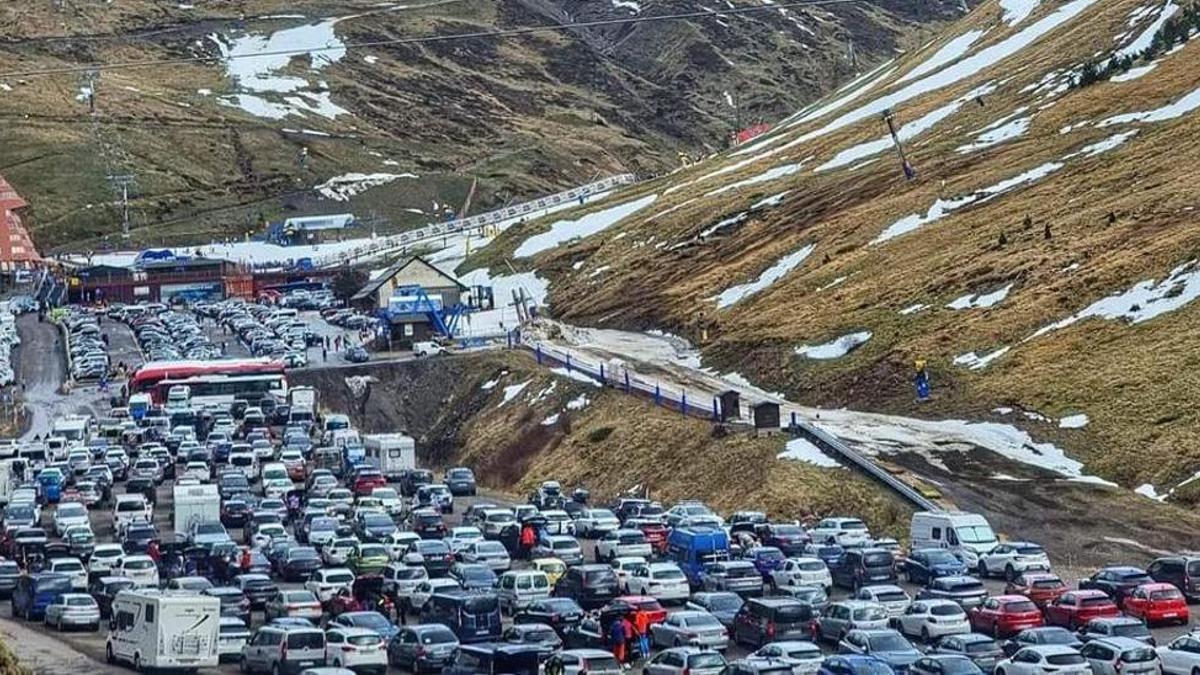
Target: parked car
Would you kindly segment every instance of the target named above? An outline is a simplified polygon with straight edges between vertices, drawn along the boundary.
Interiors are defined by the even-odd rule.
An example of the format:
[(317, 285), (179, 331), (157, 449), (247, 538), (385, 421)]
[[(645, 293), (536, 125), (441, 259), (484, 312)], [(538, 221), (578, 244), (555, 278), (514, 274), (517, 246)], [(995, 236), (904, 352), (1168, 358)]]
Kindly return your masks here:
[(1162, 671), (1158, 653), (1151, 647), (1140, 641), (1119, 637), (1096, 639), (1080, 648), (1080, 653), (1087, 661), (1091, 669), (1092, 675), (1159, 675)]
[(1094, 618), (1118, 616), (1120, 612), (1117, 606), (1102, 590), (1080, 590), (1065, 593), (1044, 608), (1045, 624), (1065, 627), (1073, 630), (1078, 628)]
[(946, 549), (921, 549), (913, 551), (903, 562), (901, 568), (908, 581), (915, 584), (927, 584), (934, 579), (945, 576), (955, 577), (964, 575), (967, 571), (966, 565)]
[(1064, 645), (1040, 645), (1027, 647), (1016, 652), (1012, 657), (1000, 661), (997, 665), (995, 675), (1092, 675), (1088, 661), (1075, 649)]
[(1166, 646), (1158, 647), (1157, 651), (1162, 667), (1163, 672), (1169, 675), (1192, 675), (1200, 670), (1200, 636), (1193, 633), (1177, 637)]
[(1167, 556), (1153, 560), (1147, 568), (1146, 572), (1154, 581), (1173, 584), (1191, 601), (1200, 600), (1200, 557), (1192, 556)]
[(651, 634), (653, 645), (660, 647), (673, 647), (690, 646), (721, 650), (727, 647), (729, 640), (728, 631), (717, 618), (707, 612), (695, 610), (684, 610), (670, 613), (663, 622), (651, 625)]
[(1085, 644), (1093, 640), (1111, 637), (1123, 637), (1138, 640), (1151, 646), (1156, 646), (1156, 640), (1144, 622), (1139, 619), (1123, 616), (1093, 618), (1077, 632), (1078, 639)]
[(997, 642), (990, 637), (971, 633), (943, 637), (927, 654), (952, 654), (965, 656), (970, 659), (985, 673), (992, 673), (997, 662), (1006, 656)]
[(782, 566), (771, 574), (771, 583), (773, 588), (792, 586), (820, 586), (828, 590), (832, 587), (832, 578), (828, 567), (820, 558), (801, 557), (787, 559)]
[(980, 633), (988, 634), (997, 639), (1014, 635), (1028, 628), (1033, 628), (1043, 625), (1042, 613), (1034, 603), (1026, 597), (1018, 595), (1003, 595), (986, 598), (982, 604), (971, 609), (969, 615), (972, 629)]
[(1040, 545), (1028, 542), (1000, 543), (990, 552), (980, 556), (979, 569), (982, 576), (1001, 576), (1009, 581), (1029, 571), (1050, 572), (1050, 561), (1045, 551)]
[(728, 665), (724, 656), (719, 652), (693, 647), (678, 647), (665, 650), (648, 659), (643, 668), (644, 675), (720, 675), (725, 672)]
[(873, 656), (887, 663), (898, 673), (904, 673), (922, 654), (905, 638), (897, 631), (889, 629), (877, 629), (875, 630), (853, 630), (846, 634), (838, 644), (838, 652), (844, 654), (855, 654)]
[(438, 672), (451, 661), (459, 646), (459, 640), (449, 628), (440, 624), (419, 624), (402, 627), (399, 631), (388, 643), (387, 652), (390, 665), (407, 669), (414, 673), (429, 672)]
[(1054, 574), (1046, 573), (1025, 573), (1006, 583), (1004, 594), (1009, 595), (1019, 594), (1029, 598), (1034, 604), (1043, 609), (1069, 590), (1061, 578)]
[(61, 632), (69, 628), (82, 628), (94, 632), (98, 630), (101, 618), (99, 606), (93, 597), (84, 593), (64, 593), (56, 597), (45, 609), (44, 623), (48, 626), (52, 626)]
[(1187, 625), (1190, 618), (1186, 597), (1174, 584), (1157, 582), (1140, 585), (1126, 594), (1121, 605), (1125, 613), (1133, 617), (1139, 618), (1149, 624), (1177, 623)]
[[(733, 620), (732, 639), (736, 644), (751, 645), (757, 648), (774, 640), (807, 639), (811, 634), (811, 623), (817, 614), (810, 605), (788, 598), (753, 598), (747, 600)], [(886, 625), (886, 616), (882, 619)]]
[(1078, 586), (1079, 590), (1088, 590), (1092, 589), (1101, 591), (1118, 604), (1122, 602), (1126, 593), (1143, 584), (1154, 581), (1145, 571), (1140, 568), (1129, 566), (1110, 566), (1097, 571), (1089, 578), (1080, 580)]
[(971, 627), (966, 613), (954, 600), (917, 600), (907, 608), (903, 614), (893, 620), (895, 627), (906, 636), (920, 636), (923, 641), (928, 643), (935, 639), (950, 635), (959, 635), (971, 632)]
[(812, 642), (796, 640), (774, 641), (765, 645), (752, 654), (750, 658), (767, 659), (782, 662), (791, 667), (793, 675), (814, 675), (819, 670), (824, 659), (819, 647)]
[(982, 603), (987, 596), (987, 590), (979, 580), (970, 576), (953, 576), (951, 577), (938, 577), (930, 581), (928, 585), (918, 593), (918, 599), (949, 599), (959, 603), (963, 608), (968, 610)]
[(887, 609), (877, 603), (858, 600), (848, 600), (830, 603), (816, 619), (814, 634), (816, 638), (835, 642), (840, 641), (850, 630), (867, 629), (880, 629), (887, 628), (890, 620)]
[(1061, 627), (1053, 626), (1045, 626), (1038, 628), (1026, 629), (1002, 644), (1002, 649), (1006, 655), (1011, 656), (1024, 647), (1040, 645), (1063, 645), (1077, 649), (1083, 645), (1076, 634)]

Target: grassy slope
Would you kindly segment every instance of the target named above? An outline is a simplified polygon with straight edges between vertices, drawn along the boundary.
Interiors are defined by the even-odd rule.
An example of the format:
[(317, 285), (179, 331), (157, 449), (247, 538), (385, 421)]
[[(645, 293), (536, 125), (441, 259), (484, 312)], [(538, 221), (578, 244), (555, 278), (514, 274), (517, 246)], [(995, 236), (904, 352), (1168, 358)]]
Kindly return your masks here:
[[(531, 263), (554, 281), (550, 300), (557, 314), (572, 320), (633, 328), (658, 327), (699, 339), (702, 324), (710, 328), (705, 363), (738, 371), (799, 401), (937, 416), (995, 417), (990, 408), (1005, 405), (1034, 409), (1054, 417), (1083, 410), (1093, 419), (1085, 430), (1069, 432), (1030, 422), (1036, 436), (1064, 444), (1092, 470), (1131, 486), (1146, 482), (1169, 486), (1191, 475), (1200, 461), (1192, 394), (1200, 383), (1191, 364), (1197, 357), (1195, 305), (1138, 326), (1091, 320), (1020, 345), (1036, 329), (1140, 280), (1158, 278), (1199, 252), (1200, 236), (1191, 191), (1199, 122), (1196, 116), (1146, 126), (1121, 148), (1096, 157), (1075, 159), (1049, 178), (875, 247), (867, 243), (904, 214), (925, 212), (942, 191), (947, 198), (968, 193), (1063, 156), (1125, 127), (1058, 133), (1064, 125), (1165, 105), (1198, 86), (1200, 49), (1194, 45), (1163, 59), (1151, 74), (1127, 83), (1106, 83), (1064, 94), (1054, 106), (1038, 111), (1034, 94), (1019, 91), (1051, 70), (1073, 66), (1114, 45), (1113, 36), (1126, 31), (1125, 18), (1137, 1), (1101, 3), (1014, 57), (971, 79), (898, 106), (900, 122), (917, 118), (989, 80), (1005, 82), (979, 106), (971, 103), (907, 146), (921, 178), (906, 184), (890, 149), (867, 167), (809, 173), (705, 198), (713, 187), (812, 156), (811, 168), (852, 144), (880, 137), (885, 129), (874, 117), (721, 177), (677, 190), (609, 232), (543, 254)], [(778, 258), (814, 241), (818, 247), (808, 261), (769, 289), (725, 311), (716, 311), (709, 299), (723, 288), (752, 279)], [(761, 198), (790, 189), (783, 206), (756, 215), (729, 236), (681, 253), (666, 253), (643, 241), (681, 241)], [(967, 155), (954, 152), (980, 129), (1022, 106), (1037, 110), (1029, 133), (1018, 139)], [(874, 331), (874, 338), (850, 357), (821, 363), (792, 356), (791, 349), (862, 329)], [(940, 306), (966, 293), (986, 292), (1014, 283), (1009, 299), (990, 309), (953, 312)], [(995, 27), (1000, 9), (992, 2), (947, 32), (947, 38), (972, 27), (992, 27), (981, 46), (1002, 39), (1010, 29)], [(912, 401), (912, 362), (929, 359), (936, 400), (918, 409)], [(718, 160), (619, 195), (611, 204), (693, 179), (733, 160)], [(983, 354), (1006, 344), (1013, 350), (983, 372), (951, 366), (952, 358), (969, 350)], [(494, 264), (544, 223), (532, 223), (502, 239), (473, 264)], [(905, 317), (897, 311), (919, 301), (936, 309)], [(613, 267), (599, 284), (589, 273), (603, 264)], [(838, 113), (796, 128), (798, 133), (817, 128)], [(850, 279), (830, 290), (816, 290), (844, 274)], [(920, 55), (901, 62), (901, 73), (925, 57)], [(691, 200), (691, 204), (652, 220), (651, 216)], [(876, 89), (849, 107), (870, 100), (886, 89)], [(1043, 239), (1043, 224), (1051, 225), (1052, 239)], [(1073, 262), (1081, 266), (1071, 274), (1060, 271)]]

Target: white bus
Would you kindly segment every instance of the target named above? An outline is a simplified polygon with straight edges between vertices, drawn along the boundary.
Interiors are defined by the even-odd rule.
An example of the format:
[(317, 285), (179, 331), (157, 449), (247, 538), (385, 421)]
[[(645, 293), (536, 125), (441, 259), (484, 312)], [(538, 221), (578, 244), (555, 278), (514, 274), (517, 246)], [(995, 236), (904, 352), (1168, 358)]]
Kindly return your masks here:
[(201, 668), (216, 668), (219, 664), (218, 646), (220, 617), (220, 599), (213, 597), (176, 591), (141, 590), (121, 592), (114, 598), (106, 646), (106, 660), (110, 663), (127, 663), (140, 672), (148, 670), (195, 670)]
[(226, 409), (238, 398), (250, 401), (253, 406), (262, 399), (269, 396), (280, 402), (286, 401), (288, 392), (286, 377), (282, 374), (258, 374), (232, 375), (201, 375), (178, 380), (170, 379), (163, 380), (157, 385), (169, 393), (174, 386), (187, 385), (190, 395), (190, 406), (211, 409)]

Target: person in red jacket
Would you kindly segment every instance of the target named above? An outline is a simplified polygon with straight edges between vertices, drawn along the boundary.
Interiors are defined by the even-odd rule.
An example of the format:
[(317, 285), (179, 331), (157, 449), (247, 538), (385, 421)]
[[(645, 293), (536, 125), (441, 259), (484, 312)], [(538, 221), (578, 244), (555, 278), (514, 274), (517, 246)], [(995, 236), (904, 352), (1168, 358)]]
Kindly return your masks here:
[(536, 536), (533, 526), (527, 523), (522, 528), (519, 541), (522, 558), (530, 558), (531, 551), (536, 542)]

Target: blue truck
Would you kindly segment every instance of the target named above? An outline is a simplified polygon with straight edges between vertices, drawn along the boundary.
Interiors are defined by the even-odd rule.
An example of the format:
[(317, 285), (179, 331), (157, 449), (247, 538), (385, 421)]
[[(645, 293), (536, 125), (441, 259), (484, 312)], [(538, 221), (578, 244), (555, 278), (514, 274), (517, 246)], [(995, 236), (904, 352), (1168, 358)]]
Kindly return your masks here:
[(717, 528), (695, 527), (697, 528), (679, 528), (672, 530), (668, 538), (666, 558), (676, 563), (685, 573), (693, 589), (701, 588), (706, 565), (713, 562), (728, 560), (730, 556), (729, 537), (723, 529)]

